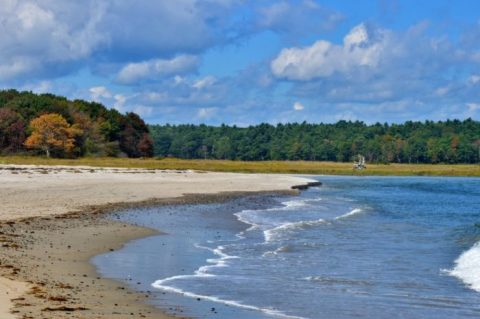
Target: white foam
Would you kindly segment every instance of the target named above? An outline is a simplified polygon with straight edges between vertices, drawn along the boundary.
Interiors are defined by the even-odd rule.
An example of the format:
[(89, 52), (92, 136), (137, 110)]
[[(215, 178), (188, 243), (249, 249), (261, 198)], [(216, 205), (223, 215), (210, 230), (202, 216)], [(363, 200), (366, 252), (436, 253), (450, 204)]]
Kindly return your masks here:
[(310, 202), (317, 202), (322, 200), (322, 198), (311, 198), (309, 199), (300, 199), (287, 201), (280, 203), (284, 206), (278, 207), (274, 207), (266, 209), (256, 210), (244, 210), (238, 213), (234, 213), (238, 220), (250, 226), (249, 228), (242, 232), (236, 234), (237, 237), (243, 239), (245, 233), (257, 229), (262, 229), (273, 226), (264, 218), (258, 214), (264, 212), (270, 212), (290, 210), (294, 210), (303, 207), (308, 206)]
[(363, 210), (359, 208), (356, 208), (351, 211), (343, 215), (336, 217), (335, 220), (337, 220), (347, 218), (364, 212)]
[(274, 207), (265, 209), (255, 210), (244, 210), (238, 213), (234, 214), (238, 219), (239, 221), (243, 222), (252, 226), (251, 228), (258, 228), (260, 225), (254, 222), (250, 217), (255, 216), (255, 213), (264, 212), (291, 210), (301, 207), (308, 206), (308, 203), (313, 202), (317, 202), (323, 200), (320, 198), (314, 198), (310, 199), (304, 199), (287, 201), (280, 203), (283, 205), (280, 207)]
[(237, 259), (241, 257), (236, 256), (232, 256), (224, 253), (223, 250), (226, 248), (223, 246), (219, 246), (213, 250), (212, 248), (195, 244), (195, 247), (208, 250), (212, 252), (221, 258), (213, 258), (207, 259), (208, 264), (209, 263), (213, 265), (206, 265), (199, 268), (195, 271), (195, 275), (189, 275), (190, 277), (201, 276), (207, 275), (211, 277), (215, 276), (208, 273), (210, 269), (215, 268), (228, 267), (228, 260), (233, 259)]
[(254, 213), (258, 211), (252, 210), (244, 210), (242, 211), (234, 214), (237, 218), (239, 221), (251, 226), (245, 231), (249, 231), (260, 227), (260, 225), (254, 222), (252, 218)]
[(473, 247), (466, 251), (461, 254), (455, 261), (455, 267), (451, 270), (447, 272), (451, 275), (456, 277), (463, 281), (468, 287), (480, 293), (480, 242), (477, 242)]
[(317, 220), (302, 221), (296, 222), (291, 222), (283, 224), (274, 228), (265, 230), (264, 233), (265, 241), (268, 242), (278, 240), (282, 233), (298, 230), (304, 229), (327, 223), (324, 219), (319, 219)]
[(287, 253), (291, 251), (291, 247), (288, 245), (284, 245), (286, 246), (281, 246), (276, 249), (273, 251), (268, 251), (262, 254), (263, 257), (271, 256), (275, 256), (281, 253)]
[(277, 310), (269, 308), (264, 308), (246, 305), (236, 301), (222, 299), (217, 297), (202, 295), (180, 289), (166, 284), (167, 283), (176, 280), (202, 278), (213, 278), (217, 276), (207, 272), (212, 268), (217, 267), (227, 267), (227, 260), (239, 258), (241, 257), (228, 255), (222, 251), (226, 248), (223, 246), (219, 246), (214, 249), (208, 247), (195, 244), (196, 248), (206, 249), (221, 257), (217, 259), (207, 259), (207, 262), (214, 264), (212, 265), (202, 266), (191, 275), (181, 275), (169, 277), (164, 279), (155, 281), (152, 285), (152, 287), (166, 291), (181, 294), (184, 296), (192, 298), (199, 298), (208, 300), (214, 302), (250, 310), (259, 311), (275, 317), (290, 319), (307, 319), (300, 317), (287, 315)]
[(227, 305), (249, 310), (258, 311), (262, 312), (266, 314), (280, 318), (293, 319), (307, 319), (302, 317), (294, 316), (287, 315), (275, 309), (258, 307), (250, 305), (247, 305), (237, 301), (222, 299), (217, 297), (198, 294), (191, 292), (186, 291), (172, 286), (165, 285), (165, 283), (176, 279), (183, 279), (190, 276), (175, 276), (162, 280), (158, 280), (152, 284), (152, 287), (166, 291), (182, 295), (187, 297), (194, 298), (199, 298), (211, 301), (217, 303), (221, 303)]
[(295, 200), (282, 202), (283, 207), (274, 209), (273, 208), (270, 210), (288, 210), (300, 207), (303, 207), (308, 205), (309, 200), (305, 199), (306, 200)]

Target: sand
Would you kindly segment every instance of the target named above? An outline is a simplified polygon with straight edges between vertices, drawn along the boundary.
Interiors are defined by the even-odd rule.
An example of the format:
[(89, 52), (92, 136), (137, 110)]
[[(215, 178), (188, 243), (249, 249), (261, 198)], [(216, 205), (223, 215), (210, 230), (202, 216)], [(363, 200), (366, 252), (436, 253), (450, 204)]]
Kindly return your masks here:
[(3, 319), (10, 319), (15, 318), (15, 315), (10, 312), (12, 306), (11, 301), (21, 297), (28, 289), (28, 284), (21, 282), (12, 280), (5, 278), (0, 277), (0, 317)]
[(105, 169), (86, 167), (64, 167), (20, 166), (0, 165), (0, 318), (174, 318), (181, 317), (182, 309), (174, 307), (165, 312), (147, 305), (149, 292), (134, 293), (120, 283), (99, 277), (89, 260), (93, 256), (114, 249), (119, 249), (126, 241), (155, 234), (152, 230), (116, 222), (105, 218), (103, 213), (127, 206), (206, 202), (223, 200), (253, 192), (291, 192), (291, 186), (308, 184), (309, 179), (287, 175), (216, 173), (206, 172), (121, 169)]
[(222, 192), (251, 192), (285, 190), (296, 184), (304, 184), (307, 179), (286, 175), (219, 173), (207, 172), (118, 169), (99, 169), (84, 167), (62, 167), (18, 166), (0, 165), (0, 220), (16, 219), (20, 218), (61, 214), (78, 211), (93, 205), (102, 205), (121, 202), (140, 202), (156, 198), (172, 198), (181, 196), (185, 194), (212, 194)]

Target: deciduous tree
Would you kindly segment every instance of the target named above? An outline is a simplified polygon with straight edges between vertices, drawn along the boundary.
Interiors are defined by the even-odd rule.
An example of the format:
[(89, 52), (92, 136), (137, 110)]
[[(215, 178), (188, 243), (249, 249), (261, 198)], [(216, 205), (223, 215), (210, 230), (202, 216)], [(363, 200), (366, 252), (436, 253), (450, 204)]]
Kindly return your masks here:
[(53, 151), (62, 155), (71, 153), (75, 146), (75, 136), (81, 134), (82, 130), (69, 124), (64, 117), (59, 114), (53, 113), (41, 115), (30, 122), (30, 128), (32, 132), (25, 142), (25, 145), (30, 148), (39, 149), (43, 151), (49, 158)]
[(0, 108), (0, 151), (4, 149), (7, 153), (10, 152), (16, 152), (20, 150), (24, 141), (26, 137), (25, 130), (25, 124), (23, 120), (18, 113), (8, 108)]

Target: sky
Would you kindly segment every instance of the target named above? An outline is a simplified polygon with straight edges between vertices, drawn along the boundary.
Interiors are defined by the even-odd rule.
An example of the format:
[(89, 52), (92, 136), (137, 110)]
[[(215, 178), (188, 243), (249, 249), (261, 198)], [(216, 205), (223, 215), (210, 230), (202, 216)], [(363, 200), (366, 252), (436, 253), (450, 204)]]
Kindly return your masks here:
[(96, 101), (122, 112), (136, 112), (150, 124), (181, 123), (248, 126), (264, 122), (273, 124), (291, 122), (331, 123), (341, 120), (400, 123), (410, 120), (480, 119), (480, 1), (466, 0), (341, 0), (316, 1), (312, 0), (83, 0), (0, 0), (0, 88), (53, 93), (73, 99)]

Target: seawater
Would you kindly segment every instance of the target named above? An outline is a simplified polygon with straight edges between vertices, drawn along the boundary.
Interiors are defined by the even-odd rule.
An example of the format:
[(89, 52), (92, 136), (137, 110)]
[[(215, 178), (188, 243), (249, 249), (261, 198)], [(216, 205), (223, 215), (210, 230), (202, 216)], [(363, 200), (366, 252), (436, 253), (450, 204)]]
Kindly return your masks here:
[(251, 196), (220, 204), (171, 206), (132, 210), (111, 217), (124, 221), (159, 229), (163, 234), (130, 242), (121, 250), (95, 257), (93, 261), (102, 275), (127, 282), (134, 288), (151, 294), (150, 302), (166, 311), (195, 318), (480, 318), (480, 178), (384, 177), (346, 177), (316, 176), (324, 184), (291, 197)]

